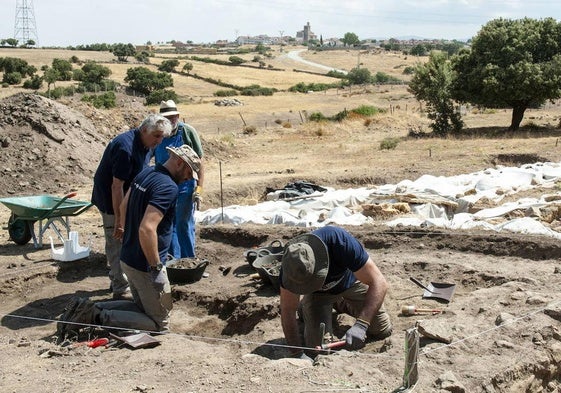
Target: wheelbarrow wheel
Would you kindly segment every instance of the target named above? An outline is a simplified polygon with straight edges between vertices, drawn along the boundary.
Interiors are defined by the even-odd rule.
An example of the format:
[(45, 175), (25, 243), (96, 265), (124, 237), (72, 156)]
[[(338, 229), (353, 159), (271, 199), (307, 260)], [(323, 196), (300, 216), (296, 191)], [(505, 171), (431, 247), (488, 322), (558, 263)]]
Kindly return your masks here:
[(32, 237), (32, 236), (27, 220), (17, 220), (18, 216), (12, 213), (9, 220), (8, 227), (8, 232), (11, 238), (16, 244), (21, 245), (27, 244)]

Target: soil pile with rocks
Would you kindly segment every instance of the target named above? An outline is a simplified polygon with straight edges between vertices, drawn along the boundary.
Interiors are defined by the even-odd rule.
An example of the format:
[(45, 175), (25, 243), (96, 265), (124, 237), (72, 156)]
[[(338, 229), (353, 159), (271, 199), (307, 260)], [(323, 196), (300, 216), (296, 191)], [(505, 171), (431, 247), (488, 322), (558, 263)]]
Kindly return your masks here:
[(48, 194), (65, 194), (78, 186), (91, 183), (95, 171), (107, 141), (112, 137), (128, 127), (122, 116), (106, 114), (82, 103), (79, 111), (63, 104), (35, 94), (21, 93), (6, 98), (0, 101), (0, 183), (0, 196)]

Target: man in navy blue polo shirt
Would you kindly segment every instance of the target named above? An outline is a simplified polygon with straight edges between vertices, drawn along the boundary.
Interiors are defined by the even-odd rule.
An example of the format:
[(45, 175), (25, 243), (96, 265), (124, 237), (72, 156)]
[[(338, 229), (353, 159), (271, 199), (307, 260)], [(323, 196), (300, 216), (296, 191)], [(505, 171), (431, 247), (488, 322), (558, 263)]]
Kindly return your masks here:
[(310, 233), (301, 235), (292, 239), (285, 245), (280, 272), (281, 286), (280, 292), (281, 322), (287, 344), (294, 347), (292, 356), (310, 359), (302, 350), (302, 340), (300, 336), (296, 317), (299, 306), (304, 322), (304, 341), (307, 348), (314, 348), (322, 343), (321, 323), (325, 323), (325, 333), (333, 333), (332, 324), (332, 311), (346, 313), (356, 318), (355, 323), (345, 334), (346, 348), (352, 350), (364, 347), (367, 334), (379, 339), (391, 335), (392, 327), (388, 314), (384, 310), (383, 303), (388, 287), (387, 281), (359, 241), (344, 229), (332, 226), (326, 226)]
[(149, 164), (151, 152), (163, 139), (171, 134), (172, 127), (170, 121), (159, 115), (151, 114), (137, 127), (117, 136), (111, 140), (105, 150), (94, 177), (94, 183), (91, 201), (96, 205), (102, 216), (105, 239), (105, 250), (108, 265), (110, 269), (109, 276), (114, 299), (130, 298), (130, 292), (126, 277), (121, 270), (119, 258), (123, 233), (123, 228), (119, 225), (120, 219), (119, 207), (134, 177)]
[(169, 316), (172, 306), (171, 290), (165, 266), (168, 251), (172, 236), (172, 229), (178, 190), (178, 183), (193, 178), (197, 179), (200, 168), (200, 158), (187, 144), (179, 147), (167, 147), (171, 157), (162, 165), (158, 164), (154, 167), (147, 167), (136, 176), (121, 205), (121, 225), (125, 228), (121, 253), (121, 267), (128, 279), (133, 300), (117, 300), (95, 303), (85, 298), (75, 298), (60, 318), (57, 328), (57, 335), (61, 341), (71, 333), (75, 333), (84, 325), (94, 324), (155, 332), (167, 331), (169, 327)]

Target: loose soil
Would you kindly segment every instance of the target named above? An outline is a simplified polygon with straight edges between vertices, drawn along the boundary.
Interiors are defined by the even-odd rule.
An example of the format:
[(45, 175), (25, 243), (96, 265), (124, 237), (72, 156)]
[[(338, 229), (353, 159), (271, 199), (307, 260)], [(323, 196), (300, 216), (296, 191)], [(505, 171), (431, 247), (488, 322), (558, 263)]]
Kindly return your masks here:
[[(204, 277), (194, 283), (173, 285), (174, 308), (171, 319), (171, 334), (158, 337), (159, 347), (133, 350), (123, 345), (106, 348), (56, 345), (56, 318), (72, 296), (87, 296), (96, 301), (110, 299), (100, 216), (93, 208), (72, 219), (72, 228), (93, 251), (87, 259), (71, 262), (53, 262), (47, 245), (51, 235), (59, 248), (61, 243), (50, 229), (44, 235), (45, 246), (36, 250), (31, 242), (22, 246), (12, 243), (5, 228), (11, 211), (1, 205), (0, 220), (5, 223), (0, 235), (0, 342), (2, 346), (0, 384), (2, 391), (95, 392), (263, 392), (357, 391), (392, 392), (401, 386), (405, 367), (404, 332), (417, 324), (452, 340), (450, 345), (423, 336), (420, 342), (418, 392), (561, 392), (561, 301), (559, 297), (561, 245), (555, 239), (517, 234), (401, 227), (390, 229), (382, 223), (346, 228), (363, 243), (391, 285), (385, 304), (395, 329), (390, 339), (370, 342), (359, 352), (342, 351), (319, 356), (315, 365), (288, 357), (280, 323), (278, 292), (264, 282), (245, 259), (244, 251), (279, 240), (283, 242), (309, 229), (280, 226), (232, 225), (198, 226), (197, 231), (197, 258), (209, 260)], [(290, 181), (305, 180), (326, 186), (343, 188), (390, 183), (416, 178), (426, 173), (445, 176), (480, 170), (496, 165), (519, 165), (536, 161), (559, 161), (558, 105), (526, 114), (533, 124), (505, 137), (497, 131), (508, 124), (508, 112), (467, 114), (469, 135), (441, 140), (407, 137), (410, 131), (426, 128), (426, 121), (403, 102), (397, 113), (387, 113), (371, 120), (357, 119), (337, 124), (310, 124), (296, 111), (273, 104), (287, 93), (280, 93), (268, 102), (274, 110), (262, 111), (257, 100), (246, 98), (244, 109), (216, 108), (212, 102), (182, 106), (182, 113), (189, 113), (203, 140), (207, 170), (203, 209), (260, 202), (267, 187), (280, 188)], [(92, 176), (108, 139), (139, 122), (148, 112), (135, 99), (119, 94), (119, 109), (99, 112), (73, 98), (58, 102), (27, 94), (19, 94), (0, 101), (0, 128), (3, 146), (0, 150), (0, 197), (76, 192), (78, 200), (89, 200)], [(354, 94), (331, 91), (324, 94), (293, 96), (310, 113), (314, 107), (326, 112), (380, 98), (380, 90)], [(441, 282), (457, 284), (450, 304), (422, 298), (423, 291), (408, 278), (414, 277), (424, 283)], [(410, 304), (420, 308), (437, 308), (445, 312), (437, 315), (401, 316), (401, 307)], [(354, 320), (344, 315), (335, 317), (335, 335), (341, 337)], [(379, 142), (388, 137), (400, 138), (399, 146), (393, 151), (379, 150)], [(84, 340), (107, 335), (102, 329), (88, 329), (79, 339)], [(258, 125), (256, 133), (244, 133), (240, 113), (246, 123)], [(524, 195), (531, 196), (557, 192), (538, 188)]]

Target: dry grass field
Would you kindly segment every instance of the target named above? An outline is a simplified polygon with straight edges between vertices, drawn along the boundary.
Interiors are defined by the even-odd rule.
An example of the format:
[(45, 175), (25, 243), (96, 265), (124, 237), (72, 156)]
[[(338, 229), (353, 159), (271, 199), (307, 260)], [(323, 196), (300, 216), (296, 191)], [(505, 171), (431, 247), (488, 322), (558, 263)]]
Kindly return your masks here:
[[(429, 131), (428, 120), (420, 111), (421, 105), (407, 90), (406, 85), (353, 87), (306, 94), (285, 92), (289, 87), (298, 83), (335, 82), (334, 78), (295, 71), (306, 70), (322, 73), (326, 72), (287, 57), (287, 51), (298, 51), (301, 58), (338, 69), (350, 69), (359, 64), (374, 73), (383, 72), (407, 81), (410, 77), (403, 74), (404, 67), (414, 65), (427, 59), (395, 53), (377, 53), (370, 51), (308, 51), (301, 47), (285, 47), (282, 53), (276, 47), (265, 63), (285, 71), (240, 67), (230, 67), (190, 60), (194, 65), (192, 73), (239, 85), (257, 84), (276, 88), (280, 91), (269, 97), (237, 97), (244, 105), (231, 107), (216, 106), (214, 92), (223, 88), (185, 75), (173, 74), (174, 89), (182, 99), (179, 105), (183, 118), (197, 129), (208, 145), (207, 165), (210, 179), (217, 179), (220, 165), (225, 175), (225, 187), (232, 186), (230, 203), (256, 198), (266, 186), (281, 187), (285, 182), (299, 178), (342, 185), (397, 182), (407, 178), (414, 179), (425, 173), (444, 175), (480, 170), (491, 165), (497, 155), (519, 154), (536, 155), (551, 160), (559, 160), (558, 134), (559, 118), (559, 103), (549, 104), (543, 109), (527, 111), (520, 133), (508, 134), (502, 132), (510, 122), (509, 110), (490, 111), (470, 109), (465, 116), (466, 136), (459, 138), (406, 138), (411, 131)], [(38, 68), (51, 64), (53, 58), (68, 59), (75, 55), (82, 61), (100, 61), (112, 70), (111, 78), (122, 84), (128, 68), (140, 65), (131, 60), (127, 63), (116, 63), (113, 54), (101, 52), (2, 48), (0, 57), (19, 56)], [(328, 116), (362, 105), (376, 106), (387, 111), (368, 120), (359, 118), (341, 122), (308, 122), (307, 117), (316, 111)], [(208, 194), (207, 204), (215, 205), (218, 200), (219, 181), (209, 181), (206, 186)], [(394, 150), (380, 150), (380, 142), (389, 137), (402, 140)], [(0, 88), (0, 98), (24, 90), (18, 87)], [(163, 55), (150, 59), (153, 71), (160, 62), (174, 56)], [(244, 126), (255, 127), (255, 133), (244, 134)], [(208, 55), (213, 58), (227, 59), (230, 55)], [(255, 54), (240, 55), (250, 62)], [(157, 106), (146, 107), (146, 112), (157, 111)], [(180, 56), (179, 71), (187, 60)], [(122, 112), (126, 106), (122, 107), (112, 111), (116, 113)], [(114, 134), (123, 130), (115, 129)]]

